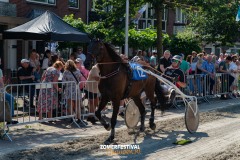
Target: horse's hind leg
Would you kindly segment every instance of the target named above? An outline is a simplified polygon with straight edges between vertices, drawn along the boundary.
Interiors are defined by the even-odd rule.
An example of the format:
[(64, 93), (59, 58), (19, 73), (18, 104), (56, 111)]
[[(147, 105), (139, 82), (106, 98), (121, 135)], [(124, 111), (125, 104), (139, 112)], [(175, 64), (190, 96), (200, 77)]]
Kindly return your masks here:
[(111, 121), (111, 131), (110, 135), (106, 141), (105, 142), (106, 146), (107, 145), (113, 142), (113, 141), (115, 137), (115, 126), (117, 122), (117, 117), (119, 110), (120, 100), (115, 100), (111, 101), (113, 102), (113, 111)]
[(99, 119), (100, 123), (104, 126), (105, 129), (109, 131), (111, 126), (110, 125), (104, 118), (102, 118), (101, 112), (107, 104), (108, 102), (108, 98), (102, 97), (100, 101), (99, 106), (96, 112), (95, 111), (95, 116)]
[(154, 93), (151, 91), (155, 89), (150, 90), (152, 89), (148, 88), (149, 89), (145, 90), (146, 95), (149, 99), (151, 102), (151, 113), (149, 121), (149, 125), (152, 130), (155, 130), (156, 126), (155, 122), (154, 124), (155, 109), (156, 105), (156, 101), (154, 97)]
[(146, 113), (144, 105), (143, 105), (141, 100), (140, 97), (136, 97), (134, 98), (133, 99), (133, 100), (138, 107), (139, 110), (141, 115), (141, 123), (140, 130), (142, 133), (145, 129), (145, 123), (144, 125)]

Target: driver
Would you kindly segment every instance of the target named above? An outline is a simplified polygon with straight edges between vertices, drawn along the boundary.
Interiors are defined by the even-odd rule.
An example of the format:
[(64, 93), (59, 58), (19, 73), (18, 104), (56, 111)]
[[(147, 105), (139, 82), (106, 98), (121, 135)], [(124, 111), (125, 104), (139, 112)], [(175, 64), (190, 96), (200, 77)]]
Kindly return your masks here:
[[(180, 66), (182, 57), (178, 55), (176, 55), (172, 58), (172, 62), (171, 66), (167, 67), (165, 71), (164, 72), (163, 77), (167, 79), (173, 83), (179, 88), (185, 88), (186, 86), (185, 77), (183, 71), (178, 67)], [(176, 95), (175, 89), (173, 87), (166, 85), (162, 85), (165, 90), (165, 92), (167, 92), (169, 96), (170, 103), (171, 105)]]

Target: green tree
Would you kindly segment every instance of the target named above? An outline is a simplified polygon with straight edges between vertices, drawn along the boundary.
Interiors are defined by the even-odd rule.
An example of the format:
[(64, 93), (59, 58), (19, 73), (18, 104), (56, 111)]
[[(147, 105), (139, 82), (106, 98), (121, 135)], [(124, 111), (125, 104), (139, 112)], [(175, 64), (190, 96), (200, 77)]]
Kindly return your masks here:
[[(65, 15), (63, 18), (63, 20), (72, 26), (83, 32), (86, 32), (86, 25), (82, 20), (81, 18), (77, 18), (75, 19), (73, 14), (69, 14), (71, 15)], [(62, 50), (60, 49), (71, 48), (75, 48), (79, 46), (80, 45), (79, 43), (73, 42), (60, 42), (58, 48), (58, 49)], [(81, 44), (81, 45), (85, 45), (83, 44)]]
[(104, 27), (104, 23), (102, 22), (94, 21), (96, 22), (92, 22), (88, 25), (85, 25), (85, 29), (87, 33), (88, 33), (91, 38), (96, 38), (105, 39), (108, 35), (109, 34), (108, 30)]
[(182, 32), (180, 32), (175, 36), (173, 37), (169, 47), (170, 50), (173, 55), (181, 53), (184, 53), (185, 55), (185, 57), (190, 54), (191, 54), (192, 51), (195, 51), (200, 52), (201, 50), (201, 48), (199, 46), (200, 42), (199, 42), (197, 37), (198, 35), (194, 32), (193, 32), (191, 28), (188, 28)]
[[(114, 28), (115, 29), (119, 29), (123, 30), (125, 26), (126, 7), (126, 0), (98, 0), (97, 2), (96, 0), (95, 10), (99, 16), (98, 15), (100, 21), (104, 22), (106, 28), (110, 29)], [(134, 17), (140, 7), (144, 4), (144, 0), (130, 0), (129, 3), (129, 15), (130, 17)], [(134, 27), (134, 25), (130, 25), (130, 29)]]
[(72, 26), (80, 30), (81, 31), (86, 32), (85, 27), (86, 29), (86, 26), (84, 22), (83, 22), (81, 18), (79, 18), (75, 19), (73, 14), (69, 14), (71, 15), (65, 15), (63, 18), (63, 20)]
[(193, 3), (192, 3), (197, 9), (188, 8), (188, 11), (187, 9), (189, 15), (190, 25), (195, 31), (197, 33), (200, 40), (208, 44), (209, 43), (217, 43), (221, 46), (232, 45), (239, 37), (239, 23), (235, 21), (235, 19), (238, 7), (238, 3), (237, 1), (229, 0), (205, 0)]
[(148, 28), (145, 30), (138, 31), (134, 29), (130, 29), (129, 32), (129, 46), (133, 48), (138, 49), (138, 48), (142, 50), (145, 50), (153, 46), (154, 46), (154, 45), (156, 41), (156, 37), (157, 35), (155, 30)]
[(163, 43), (162, 30), (162, 21), (163, 11), (164, 7), (167, 8), (171, 9), (177, 6), (180, 6), (184, 4), (189, 4), (191, 2), (192, 4), (192, 1), (188, 0), (170, 0), (172, 1), (166, 0), (145, 0), (145, 3), (151, 3), (155, 11), (155, 15), (157, 22), (157, 27), (156, 25), (157, 33), (157, 42), (156, 47), (157, 45), (157, 53), (159, 58), (162, 54), (163, 53), (162, 48)]

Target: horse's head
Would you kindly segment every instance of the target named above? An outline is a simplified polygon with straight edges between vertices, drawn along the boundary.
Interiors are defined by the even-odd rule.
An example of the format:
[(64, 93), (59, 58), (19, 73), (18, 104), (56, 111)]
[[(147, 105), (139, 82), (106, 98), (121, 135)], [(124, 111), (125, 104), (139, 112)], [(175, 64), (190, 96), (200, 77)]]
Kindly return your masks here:
[(96, 57), (97, 62), (101, 62), (103, 59), (104, 55), (103, 55), (106, 50), (104, 43), (100, 40), (99, 39), (95, 39), (93, 40), (92, 40), (88, 47), (88, 51), (95, 59)]

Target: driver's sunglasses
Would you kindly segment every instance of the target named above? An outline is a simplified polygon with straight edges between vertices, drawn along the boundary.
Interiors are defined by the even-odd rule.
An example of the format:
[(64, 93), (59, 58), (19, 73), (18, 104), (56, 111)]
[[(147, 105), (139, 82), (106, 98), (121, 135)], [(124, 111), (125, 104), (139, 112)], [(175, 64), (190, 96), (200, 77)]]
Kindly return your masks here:
[(172, 62), (178, 63), (180, 61), (173, 59), (172, 58)]

